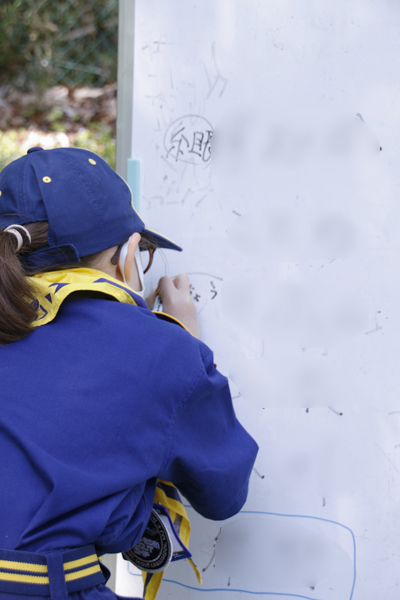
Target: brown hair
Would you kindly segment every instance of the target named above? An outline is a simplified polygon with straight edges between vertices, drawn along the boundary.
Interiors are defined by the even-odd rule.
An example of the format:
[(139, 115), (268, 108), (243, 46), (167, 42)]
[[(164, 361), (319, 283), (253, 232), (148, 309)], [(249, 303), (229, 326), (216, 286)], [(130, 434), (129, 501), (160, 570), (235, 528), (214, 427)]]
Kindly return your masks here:
[[(59, 267), (28, 269), (19, 258), (28, 253), (48, 246), (47, 236), (49, 228), (47, 221), (23, 224), (31, 236), (31, 242), (22, 228), (17, 228), (23, 239), (22, 248), (17, 253), (18, 241), (14, 234), (4, 229), (0, 229), (0, 346), (23, 339), (32, 332), (32, 323), (36, 316), (36, 309), (33, 303), (35, 299), (35, 289), (27, 277), (50, 270), (52, 271), (66, 268), (89, 267), (95, 264), (101, 252), (82, 257), (80, 262), (66, 265)], [(154, 240), (141, 233), (141, 238), (155, 247), (158, 247)]]
[[(25, 223), (24, 227), (30, 232), (31, 242), (23, 230), (18, 227), (18, 232), (23, 236), (23, 246), (17, 254), (18, 241), (15, 235), (9, 231), (0, 228), (0, 346), (25, 338), (32, 330), (32, 323), (36, 315), (36, 310), (33, 304), (35, 297), (33, 285), (29, 281), (27, 277), (50, 269), (46, 268), (32, 270), (28, 270), (18, 258), (24, 254), (44, 247), (48, 245), (47, 235), (49, 227), (47, 222)], [(67, 268), (89, 266), (100, 253), (83, 257), (81, 262), (66, 266)], [(50, 268), (55, 271), (58, 268)]]

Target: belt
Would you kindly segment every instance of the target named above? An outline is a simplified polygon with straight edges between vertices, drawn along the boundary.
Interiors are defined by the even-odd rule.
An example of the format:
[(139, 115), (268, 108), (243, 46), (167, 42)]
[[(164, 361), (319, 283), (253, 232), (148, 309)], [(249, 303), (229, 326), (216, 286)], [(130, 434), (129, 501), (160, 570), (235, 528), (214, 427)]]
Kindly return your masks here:
[(66, 600), (69, 593), (79, 591), (105, 582), (105, 580), (94, 545), (89, 545), (84, 547), (65, 551), (56, 551), (43, 554), (38, 554), (29, 552), (0, 549), (0, 592), (27, 595), (48, 596), (53, 600)]

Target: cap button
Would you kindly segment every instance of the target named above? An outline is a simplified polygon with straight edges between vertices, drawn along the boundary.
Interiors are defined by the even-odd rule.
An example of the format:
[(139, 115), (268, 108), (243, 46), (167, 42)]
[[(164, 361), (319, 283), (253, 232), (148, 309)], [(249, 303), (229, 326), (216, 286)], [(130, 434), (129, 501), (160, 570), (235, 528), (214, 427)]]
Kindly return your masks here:
[(39, 147), (33, 147), (27, 150), (27, 154), (38, 151), (43, 151), (43, 148)]

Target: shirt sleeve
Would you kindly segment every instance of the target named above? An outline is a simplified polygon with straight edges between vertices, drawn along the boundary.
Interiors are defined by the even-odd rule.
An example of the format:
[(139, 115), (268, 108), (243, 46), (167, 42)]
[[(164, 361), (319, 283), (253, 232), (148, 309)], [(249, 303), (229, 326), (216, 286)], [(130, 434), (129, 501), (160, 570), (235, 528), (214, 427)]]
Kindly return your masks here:
[(239, 512), (247, 498), (249, 479), (258, 450), (257, 444), (236, 419), (227, 378), (222, 375), (214, 366), (212, 353), (207, 347), (207, 352), (203, 357), (203, 363), (199, 380), (189, 399), (180, 408), (176, 416), (172, 433), (171, 448), (166, 466), (161, 476), (162, 479), (172, 482), (189, 501), (195, 510), (205, 517), (214, 520), (222, 520), (230, 517)]

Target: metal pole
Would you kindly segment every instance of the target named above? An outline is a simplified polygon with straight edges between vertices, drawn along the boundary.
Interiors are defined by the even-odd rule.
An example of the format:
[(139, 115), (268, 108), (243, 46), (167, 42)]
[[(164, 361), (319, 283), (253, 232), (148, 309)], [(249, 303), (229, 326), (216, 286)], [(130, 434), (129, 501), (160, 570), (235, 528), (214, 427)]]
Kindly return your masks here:
[(119, 0), (118, 35), (118, 67), (117, 110), (116, 139), (116, 170), (126, 181), (127, 177), (127, 159), (131, 158), (132, 143), (133, 99), (134, 55), (134, 26), (135, 0)]

